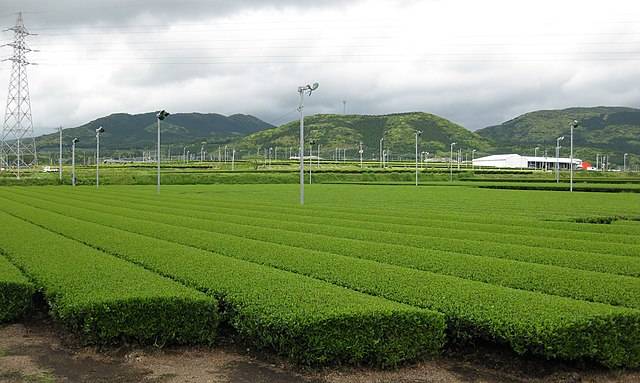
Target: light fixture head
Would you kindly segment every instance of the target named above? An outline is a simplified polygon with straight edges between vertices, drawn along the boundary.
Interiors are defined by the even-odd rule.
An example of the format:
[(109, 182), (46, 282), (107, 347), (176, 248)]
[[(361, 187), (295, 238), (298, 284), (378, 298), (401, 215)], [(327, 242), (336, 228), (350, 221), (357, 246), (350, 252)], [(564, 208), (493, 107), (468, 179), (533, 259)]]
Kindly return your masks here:
[(162, 120), (163, 120), (168, 116), (171, 114), (165, 111), (166, 110), (162, 110), (157, 113), (157, 119)]
[(565, 137), (563, 136), (562, 136), (557, 139), (561, 141), (565, 139)]
[(314, 91), (315, 90), (319, 87), (319, 83), (318, 82), (314, 82), (310, 89), (310, 90)]
[(99, 134), (104, 132), (105, 131), (103, 127), (101, 125), (100, 127), (96, 129), (96, 133)]
[(417, 130), (416, 133), (419, 137), (423, 132), (421, 130)]
[(75, 145), (75, 143), (79, 142), (79, 140), (76, 136), (74, 139), (73, 137), (72, 143), (74, 143)]

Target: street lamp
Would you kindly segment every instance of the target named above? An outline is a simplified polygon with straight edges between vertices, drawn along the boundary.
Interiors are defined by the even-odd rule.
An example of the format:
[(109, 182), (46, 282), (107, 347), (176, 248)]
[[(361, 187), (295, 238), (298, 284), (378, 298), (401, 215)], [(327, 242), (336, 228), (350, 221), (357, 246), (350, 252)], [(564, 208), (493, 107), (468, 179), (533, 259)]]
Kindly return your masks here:
[(574, 170), (573, 157), (573, 134), (574, 128), (578, 128), (579, 124), (577, 120), (574, 120), (570, 125), (570, 178), (570, 192), (574, 191), (573, 190), (573, 174)]
[(79, 142), (79, 140), (77, 137), (72, 139), (72, 185), (75, 186), (76, 186), (76, 181), (75, 162), (75, 147), (77, 142)]
[(236, 170), (235, 169), (235, 155), (236, 151), (234, 147), (232, 150), (232, 171)]
[(99, 188), (99, 168), (100, 156), (99, 152), (100, 146), (100, 134), (104, 132), (105, 131), (103, 127), (101, 126), (95, 130), (96, 132), (96, 188)]
[(476, 169), (475, 168), (474, 162), (476, 149), (473, 149), (472, 152), (472, 170)]
[(380, 157), (380, 166), (381, 168), (384, 167), (383, 152), (383, 147), (384, 135), (380, 140), (380, 147), (379, 151)]
[(627, 161), (628, 153), (624, 153), (623, 160), (623, 172), (626, 172), (627, 166)]
[(450, 160), (449, 164), (450, 172), (450, 182), (452, 182), (452, 174), (453, 166), (453, 147), (457, 144), (454, 142), (450, 144)]
[(422, 132), (421, 130), (416, 130), (415, 133), (415, 185), (418, 186), (418, 167), (419, 163), (418, 154), (418, 139)]
[(157, 193), (160, 193), (160, 121), (164, 120), (166, 117), (170, 115), (169, 113), (164, 110), (162, 110), (157, 113), (157, 170), (157, 187), (156, 189)]
[(313, 146), (315, 143), (314, 139), (313, 141), (312, 139), (310, 142), (310, 147), (309, 156), (310, 154), (309, 161), (309, 184), (312, 184), (312, 162), (313, 164), (312, 157), (312, 152)]
[(58, 129), (59, 129), (59, 180), (62, 181), (62, 141), (63, 129), (61, 125)]
[(363, 143), (361, 142), (359, 144), (359, 148), (360, 164), (361, 170), (363, 167)]
[(556, 182), (559, 183), (559, 172), (560, 168), (559, 157), (561, 145), (560, 147), (560, 141), (564, 140), (564, 138), (566, 137), (562, 136), (558, 138), (557, 137), (556, 152)]
[(307, 91), (309, 96), (318, 88), (319, 84), (317, 82), (312, 85), (308, 84), (303, 86), (298, 86), (299, 99), (299, 103), (298, 110), (300, 114), (299, 148), (300, 178), (300, 204), (304, 206), (304, 137), (304, 95)]
[(200, 158), (200, 162), (203, 162), (204, 156), (204, 147), (206, 144), (206, 142), (204, 141), (202, 142), (201, 143)]

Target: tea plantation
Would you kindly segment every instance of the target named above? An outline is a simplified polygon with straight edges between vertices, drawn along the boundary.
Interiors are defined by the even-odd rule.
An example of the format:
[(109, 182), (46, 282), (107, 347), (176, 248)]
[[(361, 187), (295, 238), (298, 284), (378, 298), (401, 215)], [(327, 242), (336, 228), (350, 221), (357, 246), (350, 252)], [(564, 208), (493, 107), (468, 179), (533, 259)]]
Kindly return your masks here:
[(197, 186), (166, 186), (158, 196), (154, 186), (58, 187), (0, 187), (0, 217), (6, 230), (0, 232), (0, 322), (16, 321), (29, 315), (33, 295), (42, 294), (53, 319), (88, 344), (215, 344), (223, 332), (255, 348), (273, 352), (302, 365), (361, 364), (387, 367), (440, 354), (447, 344), (465, 344), (480, 340), (508, 346), (517, 353), (555, 359), (595, 362), (611, 368), (640, 367), (640, 195), (636, 193), (582, 193), (500, 190), (446, 186), (308, 185), (305, 207), (298, 206), (297, 185), (206, 185)]

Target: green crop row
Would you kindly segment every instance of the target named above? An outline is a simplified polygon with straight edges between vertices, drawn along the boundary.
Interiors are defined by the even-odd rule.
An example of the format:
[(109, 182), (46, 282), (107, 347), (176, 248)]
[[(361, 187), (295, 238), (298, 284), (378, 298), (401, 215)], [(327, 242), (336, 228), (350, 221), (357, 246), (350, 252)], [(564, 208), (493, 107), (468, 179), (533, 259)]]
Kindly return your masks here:
[(3, 209), (16, 213), (37, 224), (143, 266), (194, 288), (212, 293), (219, 299), (224, 320), (230, 324), (244, 341), (257, 347), (271, 349), (298, 363), (314, 365), (333, 363), (366, 363), (385, 367), (438, 353), (444, 342), (444, 316), (438, 313), (401, 304), (359, 293), (306, 277), (160, 240), (154, 239), (24, 206), (17, 210), (15, 205), (8, 203)]
[(24, 315), (31, 306), (32, 297), (35, 292), (35, 288), (23, 274), (4, 257), (0, 254), (0, 323), (12, 321), (18, 319)]
[[(210, 195), (190, 194), (189, 202), (202, 207), (226, 205), (233, 207), (242, 206), (248, 211), (279, 212), (285, 214), (294, 214), (305, 219), (323, 218), (352, 220), (362, 222), (379, 221), (382, 216), (385, 224), (396, 224), (405, 226), (455, 228), (473, 231), (485, 231), (516, 234), (524, 233), (546, 237), (596, 240), (606, 242), (640, 244), (638, 237), (640, 230), (620, 228), (615, 225), (588, 225), (571, 222), (564, 218), (554, 221), (547, 220), (548, 217), (518, 217), (512, 213), (519, 211), (520, 206), (514, 206), (512, 212), (498, 214), (490, 209), (481, 213), (470, 213), (467, 204), (463, 201), (457, 206), (443, 208), (440, 204), (423, 209), (415, 208), (410, 209), (395, 207), (393, 209), (381, 210), (374, 205), (358, 208), (339, 205), (323, 206), (305, 206), (304, 210), (291, 205), (285, 205), (263, 202), (259, 200), (223, 199), (221, 195)], [(125, 194), (119, 189), (111, 189), (103, 193), (135, 196), (149, 200), (149, 191), (127, 188)], [(170, 192), (161, 194), (163, 200), (179, 200), (180, 195)], [(577, 217), (593, 213), (575, 213), (572, 217)], [(232, 194), (235, 198), (239, 194)]]
[(78, 334), (88, 343), (102, 344), (127, 340), (143, 343), (210, 343), (215, 339), (218, 324), (217, 305), (215, 300), (143, 269), (60, 236), (2, 212), (0, 216), (4, 225), (12, 227), (11, 231), (0, 231), (0, 247), (5, 255), (27, 275), (43, 293), (49, 304), (53, 315), (63, 326)]
[[(311, 213), (293, 208), (279, 208), (271, 206), (262, 206), (258, 207), (236, 203), (211, 201), (197, 202), (192, 199), (186, 200), (176, 200), (174, 196), (161, 196), (151, 200), (146, 196), (117, 194), (118, 198), (128, 201), (152, 204), (156, 206), (182, 208), (204, 212), (228, 212), (249, 217), (298, 222), (322, 224), (329, 223), (333, 226), (356, 228), (420, 235), (426, 232), (433, 234), (432, 228), (453, 230), (466, 233), (470, 232), (474, 234), (488, 236), (508, 234), (538, 238), (552, 238), (556, 240), (578, 240), (590, 245), (596, 242), (596, 246), (608, 243), (639, 245), (640, 241), (637, 236), (610, 233), (605, 236), (594, 234), (586, 234), (581, 232), (534, 226), (529, 222), (527, 227), (501, 224), (471, 223), (453, 220), (431, 219), (428, 216), (418, 220), (414, 219), (395, 220), (380, 222), (373, 221), (371, 217), (352, 214), (332, 213), (322, 210), (322, 214)], [(546, 241), (544, 245), (549, 246)]]
[[(552, 238), (542, 238), (526, 235), (522, 235), (469, 232), (455, 229), (441, 229), (430, 227), (413, 227), (402, 232), (385, 229), (386, 223), (368, 223), (346, 226), (333, 224), (334, 220), (328, 219), (315, 219), (315, 223), (309, 223), (306, 217), (298, 217), (294, 214), (282, 215), (280, 219), (259, 217), (251, 212), (249, 217), (241, 206), (234, 209), (224, 208), (216, 208), (217, 212), (207, 212), (207, 208), (179, 202), (167, 203), (163, 200), (152, 201), (117, 196), (112, 198), (124, 206), (135, 206), (141, 209), (166, 212), (178, 215), (185, 215), (206, 219), (222, 220), (226, 223), (236, 223), (246, 225), (270, 227), (291, 231), (309, 232), (338, 237), (366, 240), (372, 240), (383, 243), (403, 244), (421, 248), (429, 249), (435, 246), (437, 249), (447, 251), (441, 239), (446, 239), (446, 244), (461, 246), (459, 240), (488, 242), (486, 246), (478, 246), (476, 242), (471, 242), (475, 248), (481, 247), (487, 249), (495, 246), (502, 252), (543, 256), (549, 253), (549, 249), (557, 256), (565, 255), (571, 258), (602, 258), (598, 253), (620, 256), (640, 256), (640, 247), (636, 245), (604, 243), (588, 240), (563, 240)], [(87, 196), (77, 196), (82, 200), (91, 201)], [(474, 251), (473, 255), (486, 255)], [(511, 248), (500, 245), (517, 245)], [(268, 210), (263, 214), (271, 214)]]
[[(434, 228), (439, 230), (446, 229), (445, 235), (449, 236), (462, 232), (466, 239), (466, 233), (488, 236), (494, 240), (496, 235), (501, 236), (507, 234), (522, 236), (537, 238), (545, 238), (538, 243), (547, 248), (551, 243), (545, 240), (550, 239), (555, 244), (559, 243), (564, 246), (566, 240), (577, 240), (576, 245), (584, 244), (589, 251), (594, 251), (604, 244), (608, 243), (638, 245), (640, 241), (637, 235), (630, 235), (609, 233), (605, 236), (570, 230), (563, 230), (556, 227), (555, 223), (541, 222), (539, 226), (533, 226), (530, 220), (520, 225), (508, 225), (501, 223), (479, 223), (467, 222), (463, 219), (434, 219), (427, 214), (419, 219), (385, 217), (384, 222), (375, 222), (370, 215), (360, 214), (339, 213), (324, 209), (318, 211), (312, 208), (304, 211), (291, 207), (282, 207), (259, 205), (207, 199), (195, 200), (191, 198), (187, 200), (177, 200), (173, 195), (157, 197), (151, 200), (147, 196), (136, 193), (125, 194), (117, 193), (117, 197), (129, 201), (136, 201), (159, 204), (164, 207), (188, 207), (205, 212), (232, 211), (236, 214), (252, 217), (287, 220), (293, 222), (301, 222), (323, 224), (330, 222), (332, 226), (349, 227), (409, 234), (423, 234), (427, 232), (431, 235), (435, 234)], [(566, 222), (565, 227), (572, 225)], [(631, 254), (637, 255), (638, 251)], [(589, 245), (595, 244), (595, 248)]]
[[(240, 217), (245, 224), (230, 223), (228, 217), (224, 222), (182, 217), (176, 214), (197, 216), (198, 212), (182, 211), (178, 212), (174, 209), (166, 208), (160, 211), (175, 211), (171, 216), (139, 210), (144, 204), (136, 203), (116, 202), (114, 198), (109, 205), (108, 211), (126, 216), (151, 219), (166, 219), (182, 226), (196, 228), (207, 228), (207, 230), (261, 240), (331, 252), (355, 250), (350, 254), (362, 257), (379, 255), (388, 258), (388, 254), (404, 253), (398, 246), (402, 246), (410, 255), (418, 255), (424, 258), (431, 255), (442, 258), (447, 254), (460, 259), (460, 255), (465, 255), (498, 258), (591, 271), (631, 276), (640, 276), (640, 257), (632, 257), (583, 253), (559, 250), (551, 251), (523, 246), (458, 240), (434, 239), (428, 243), (415, 243), (410, 241), (411, 236), (404, 242), (403, 236), (377, 232), (368, 232), (361, 230), (315, 226), (314, 234), (281, 230), (280, 227), (285, 226), (289, 229), (295, 229), (296, 225), (289, 225), (280, 221), (272, 222), (266, 227), (255, 226), (257, 221)], [(85, 201), (83, 206), (90, 209), (105, 208), (101, 203), (90, 202), (83, 196), (77, 195), (75, 201)], [(47, 195), (41, 198), (56, 204), (67, 204), (68, 200)], [(357, 252), (366, 245), (366, 252)], [(608, 303), (622, 302), (616, 298)], [(406, 243), (415, 250), (407, 249)], [(384, 242), (390, 238), (390, 243)], [(40, 202), (43, 207), (47, 204)]]
[[(48, 218), (46, 226), (97, 246), (108, 246), (113, 240), (105, 240), (103, 225), (121, 229), (108, 238), (124, 238), (129, 231), (162, 240), (166, 240), (290, 271), (408, 304), (441, 312), (446, 316), (449, 333), (456, 338), (479, 337), (510, 345), (515, 351), (522, 353), (530, 352), (552, 358), (573, 359), (594, 359), (608, 366), (636, 366), (640, 364), (640, 311), (580, 301), (538, 293), (511, 289), (463, 279), (341, 256), (297, 249), (263, 242), (175, 226), (157, 221), (150, 226), (149, 220), (82, 209), (85, 203), (76, 201), (77, 206), (50, 206), (51, 210), (60, 208), (60, 214)], [(142, 252), (146, 249), (168, 249), (178, 263), (190, 261), (194, 256), (175, 257), (184, 251), (171, 248), (169, 243), (145, 244), (137, 235), (135, 239), (127, 239), (119, 246), (112, 250), (134, 256), (141, 253), (142, 262), (153, 256), (153, 251)], [(186, 273), (196, 275), (202, 268), (199, 261)], [(31, 219), (37, 219), (44, 225), (43, 214), (34, 209)], [(72, 225), (70, 216), (83, 216)], [(82, 221), (100, 223), (96, 229)]]

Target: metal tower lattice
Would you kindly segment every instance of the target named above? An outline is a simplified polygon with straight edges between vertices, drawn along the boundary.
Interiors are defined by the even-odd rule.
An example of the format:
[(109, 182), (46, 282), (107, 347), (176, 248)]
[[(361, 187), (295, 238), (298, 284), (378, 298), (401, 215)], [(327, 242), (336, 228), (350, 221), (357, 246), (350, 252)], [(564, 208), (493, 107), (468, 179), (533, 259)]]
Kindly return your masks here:
[(21, 169), (28, 168), (37, 164), (36, 146), (34, 136), (26, 67), (31, 64), (26, 58), (26, 54), (32, 51), (26, 44), (26, 37), (32, 35), (25, 27), (23, 22), (22, 13), (18, 13), (15, 26), (4, 31), (14, 31), (14, 41), (6, 45), (13, 48), (13, 56), (4, 60), (12, 62), (12, 70), (9, 83), (7, 102), (3, 127), (0, 137), (0, 158), (3, 166), (8, 170), (14, 171), (19, 179)]

